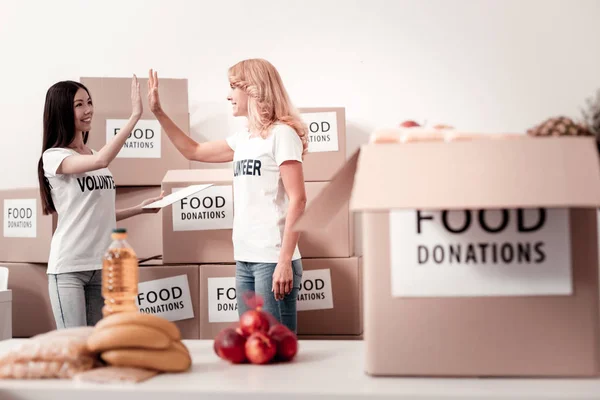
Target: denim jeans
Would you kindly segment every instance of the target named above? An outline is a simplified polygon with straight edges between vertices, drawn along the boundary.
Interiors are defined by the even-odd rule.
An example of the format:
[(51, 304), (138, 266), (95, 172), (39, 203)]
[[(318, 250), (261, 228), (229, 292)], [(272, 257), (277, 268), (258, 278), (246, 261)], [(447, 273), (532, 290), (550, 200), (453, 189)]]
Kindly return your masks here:
[(69, 328), (83, 326), (94, 326), (102, 317), (102, 309), (104, 302), (101, 291), (102, 287), (101, 270), (54, 274), (48, 274), (49, 286), (49, 294), (57, 329)]
[(296, 306), (298, 293), (300, 288), (303, 270), (301, 259), (297, 259), (292, 262), (293, 278), (293, 287), (290, 293), (281, 300), (276, 300), (272, 291), (272, 281), (276, 263), (268, 263), (236, 262), (236, 292), (238, 311), (240, 316), (249, 308), (244, 302), (243, 296), (245, 292), (252, 291), (262, 297), (264, 303), (262, 309), (270, 313), (275, 319), (289, 328), (292, 332), (297, 333), (297, 311)]

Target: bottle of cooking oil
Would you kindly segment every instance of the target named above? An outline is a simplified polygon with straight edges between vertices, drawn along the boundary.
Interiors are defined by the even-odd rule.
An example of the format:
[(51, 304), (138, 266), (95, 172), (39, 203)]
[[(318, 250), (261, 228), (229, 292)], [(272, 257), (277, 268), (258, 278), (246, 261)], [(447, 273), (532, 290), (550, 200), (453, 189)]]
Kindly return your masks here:
[(103, 258), (102, 281), (102, 294), (104, 298), (104, 306), (102, 311), (104, 317), (114, 313), (132, 311), (138, 311), (136, 300), (138, 293), (138, 267), (137, 256), (134, 250), (127, 242), (127, 233), (126, 229), (121, 228), (114, 229), (111, 236), (113, 241), (106, 252)]

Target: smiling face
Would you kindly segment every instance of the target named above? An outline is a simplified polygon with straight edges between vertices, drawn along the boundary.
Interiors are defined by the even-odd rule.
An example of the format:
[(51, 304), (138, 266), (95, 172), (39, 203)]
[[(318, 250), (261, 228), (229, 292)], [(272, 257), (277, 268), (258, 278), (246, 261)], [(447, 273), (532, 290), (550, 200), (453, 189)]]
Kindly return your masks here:
[(232, 110), (233, 116), (248, 116), (248, 95), (241, 89), (230, 84), (231, 89), (227, 98), (231, 102), (232, 106)]
[(73, 105), (74, 109), (75, 127), (76, 132), (87, 132), (91, 130), (91, 124), (93, 113), (93, 106), (92, 101), (87, 91), (81, 88), (76, 92), (74, 99)]

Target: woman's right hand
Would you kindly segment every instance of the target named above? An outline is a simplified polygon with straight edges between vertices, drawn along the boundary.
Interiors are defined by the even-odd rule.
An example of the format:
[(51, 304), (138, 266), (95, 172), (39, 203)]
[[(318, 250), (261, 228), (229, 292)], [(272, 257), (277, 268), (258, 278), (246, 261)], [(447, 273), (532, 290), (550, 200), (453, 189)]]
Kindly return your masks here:
[(150, 69), (149, 73), (148, 88), (148, 101), (150, 109), (155, 114), (162, 111), (162, 109), (159, 98), (158, 87), (158, 79), (157, 72)]
[(134, 74), (131, 85), (131, 90), (132, 112), (132, 116), (138, 119), (140, 118), (143, 112), (143, 107), (140, 92), (140, 87), (139, 83), (135, 74)]

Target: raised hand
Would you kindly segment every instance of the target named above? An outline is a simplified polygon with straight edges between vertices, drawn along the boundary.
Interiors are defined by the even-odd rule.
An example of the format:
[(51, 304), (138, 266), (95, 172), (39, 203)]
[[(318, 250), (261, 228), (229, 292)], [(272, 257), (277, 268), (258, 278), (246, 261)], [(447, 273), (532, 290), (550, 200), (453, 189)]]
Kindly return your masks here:
[(148, 88), (148, 101), (150, 109), (153, 113), (161, 112), (162, 108), (160, 103), (158, 89), (158, 83), (159, 85), (158, 79), (157, 72), (150, 69), (149, 73)]
[(137, 118), (141, 117), (143, 111), (143, 107), (140, 92), (140, 85), (135, 74), (134, 73), (131, 85), (131, 91), (132, 111), (132, 115)]

